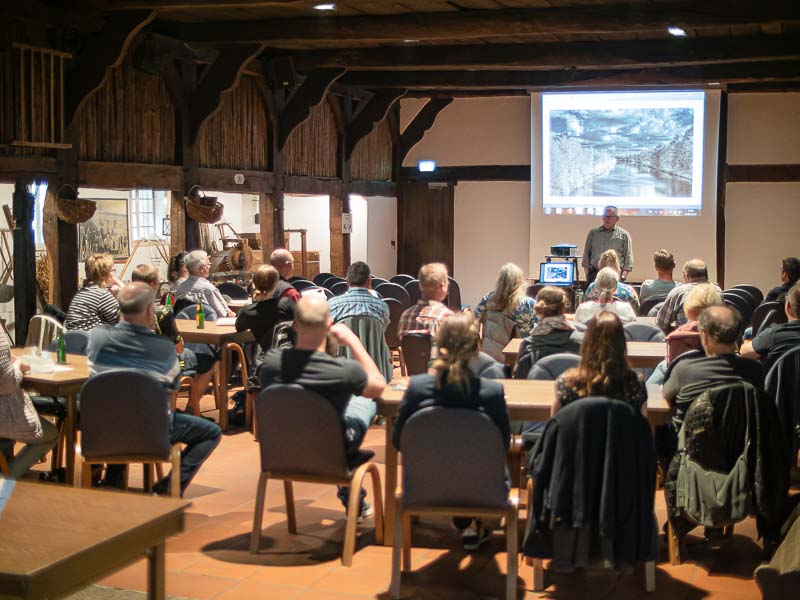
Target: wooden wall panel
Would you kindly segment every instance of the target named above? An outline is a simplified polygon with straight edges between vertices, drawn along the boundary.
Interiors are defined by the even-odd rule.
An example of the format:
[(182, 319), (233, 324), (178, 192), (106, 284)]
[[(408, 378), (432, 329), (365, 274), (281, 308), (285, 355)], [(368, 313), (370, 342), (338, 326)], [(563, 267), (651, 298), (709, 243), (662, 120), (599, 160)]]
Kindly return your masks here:
[(114, 69), (105, 84), (86, 101), (77, 116), (78, 128), (80, 133), (79, 156), (81, 160), (111, 162), (175, 164), (175, 120), (174, 109), (165, 85), (159, 76), (143, 72), (126, 63)]
[(430, 188), (426, 183), (400, 183), (397, 188), (398, 200), (398, 273), (416, 274), (422, 265), (431, 262), (442, 262), (446, 264), (450, 273), (453, 274), (454, 238), (454, 188), (451, 184), (444, 188)]
[(392, 140), (388, 122), (384, 120), (377, 124), (370, 134), (357, 143), (350, 160), (351, 179), (356, 180), (389, 181), (392, 175)]
[(290, 134), (285, 146), (283, 159), (286, 175), (301, 175), (332, 178), (337, 176), (337, 131), (333, 114), (328, 102), (322, 102), (311, 110), (310, 116)]
[(243, 76), (238, 86), (229, 93), (223, 94), (220, 109), (205, 122), (201, 128), (198, 139), (199, 167), (265, 171), (268, 167), (267, 154), (269, 143), (268, 122), (260, 92), (254, 78), (249, 76)]

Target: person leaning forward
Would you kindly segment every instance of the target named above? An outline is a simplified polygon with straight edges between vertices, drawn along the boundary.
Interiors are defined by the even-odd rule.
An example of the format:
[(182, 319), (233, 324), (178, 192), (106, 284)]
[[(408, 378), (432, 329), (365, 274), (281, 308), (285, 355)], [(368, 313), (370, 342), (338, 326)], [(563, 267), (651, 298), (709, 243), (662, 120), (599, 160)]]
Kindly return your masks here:
[(582, 261), (582, 266), (586, 274), (587, 283), (593, 282), (599, 270), (599, 261), (602, 254), (609, 249), (614, 249), (620, 258), (620, 278), (624, 281), (629, 273), (633, 268), (633, 251), (630, 233), (617, 225), (619, 218), (618, 208), (614, 206), (608, 206), (604, 208), (602, 219), (602, 225), (591, 229), (588, 234), (585, 243)]

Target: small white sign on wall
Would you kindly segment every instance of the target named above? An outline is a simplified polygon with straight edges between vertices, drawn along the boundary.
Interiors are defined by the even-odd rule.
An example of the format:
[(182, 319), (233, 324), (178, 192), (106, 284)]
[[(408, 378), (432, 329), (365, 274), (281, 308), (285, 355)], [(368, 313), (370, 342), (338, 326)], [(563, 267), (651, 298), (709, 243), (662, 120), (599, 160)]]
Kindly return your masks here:
[(342, 212), (342, 234), (352, 234), (352, 213), (348, 212)]

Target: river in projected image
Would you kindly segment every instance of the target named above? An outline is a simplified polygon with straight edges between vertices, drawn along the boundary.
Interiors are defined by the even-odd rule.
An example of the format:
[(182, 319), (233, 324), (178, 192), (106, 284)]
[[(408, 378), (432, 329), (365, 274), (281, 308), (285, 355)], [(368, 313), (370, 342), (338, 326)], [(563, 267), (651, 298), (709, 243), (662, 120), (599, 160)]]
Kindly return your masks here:
[(569, 196), (601, 196), (624, 197), (692, 197), (692, 185), (689, 181), (653, 170), (622, 162), (617, 162), (613, 169), (606, 174), (592, 179), (582, 186), (572, 192)]

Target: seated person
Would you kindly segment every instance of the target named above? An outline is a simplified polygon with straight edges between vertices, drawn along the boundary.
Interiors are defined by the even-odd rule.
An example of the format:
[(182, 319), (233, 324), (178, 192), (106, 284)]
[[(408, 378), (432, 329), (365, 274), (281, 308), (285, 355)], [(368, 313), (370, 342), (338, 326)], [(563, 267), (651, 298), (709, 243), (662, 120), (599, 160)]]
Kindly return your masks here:
[(381, 299), (372, 295), (370, 291), (371, 285), (371, 274), (369, 266), (365, 262), (357, 261), (349, 266), (347, 272), (347, 281), (349, 289), (346, 293), (329, 299), (330, 312), (335, 324), (349, 317), (360, 316), (369, 316), (377, 318), (383, 323), (384, 329), (390, 322), (388, 305)]
[(296, 303), (288, 297), (275, 297), (274, 293), (279, 281), (279, 275), (276, 269), (270, 265), (259, 265), (253, 276), (253, 282), (255, 290), (253, 298), (254, 302), (240, 310), (235, 323), (237, 331), (251, 330), (258, 346), (255, 359), (255, 372), (262, 362), (266, 353), (273, 347), (275, 328), (280, 322), (293, 321)]
[(182, 251), (170, 258), (167, 274), (167, 279), (170, 285), (170, 293), (176, 293), (177, 289), (189, 276), (189, 274), (184, 262), (188, 252)]
[(517, 337), (526, 337), (532, 329), (536, 318), (535, 309), (535, 300), (526, 295), (527, 281), (521, 269), (513, 263), (506, 263), (501, 268), (494, 290), (484, 295), (475, 308), (474, 316), (479, 319), (483, 316), (486, 311), (498, 311), (503, 313), (515, 323)]
[[(504, 390), (501, 383), (477, 377), (470, 371), (468, 364), (479, 352), (479, 340), (478, 327), (470, 314), (456, 314), (442, 321), (435, 338), (440, 353), (432, 366), (435, 372), (412, 376), (408, 388), (400, 405), (392, 434), (393, 443), (397, 449), (402, 451), (401, 442), (402, 430), (407, 420), (417, 411), (428, 407), (439, 406), (450, 408), (470, 408), (483, 412), (497, 425), (507, 450), (510, 442), (510, 424), (504, 397)], [(455, 518), (454, 523), (463, 533), (464, 550), (473, 551), (489, 537), (490, 532), (478, 519), (473, 527), (469, 518)]]
[(278, 248), (273, 251), (269, 257), (270, 265), (276, 269), (280, 277), (280, 281), (277, 285), (273, 293), (276, 299), (286, 297), (296, 303), (300, 300), (300, 295), (297, 291), (288, 281), (294, 274), (294, 258), (292, 254), (289, 250), (282, 248)]
[(579, 367), (566, 370), (556, 380), (556, 395), (552, 410), (553, 415), (562, 407), (578, 399), (591, 396), (605, 396), (631, 404), (636, 410), (640, 410), (647, 399), (647, 390), (640, 374), (630, 368), (627, 357), (627, 348), (623, 325), (616, 314), (605, 310), (599, 312), (588, 324), (580, 349), (581, 362)]
[(406, 309), (401, 315), (398, 327), (398, 335), (401, 340), (408, 333), (419, 333), (435, 335), (441, 321), (454, 313), (442, 302), (447, 298), (449, 284), (447, 268), (443, 263), (430, 263), (422, 266), (419, 271), (418, 280), (422, 298), (415, 304)]
[(657, 275), (656, 279), (648, 279), (642, 282), (639, 295), (641, 302), (650, 297), (664, 297), (678, 284), (673, 279), (673, 274), (675, 266), (675, 261), (672, 253), (664, 249), (659, 249), (654, 254), (654, 264)]
[(793, 257), (789, 257), (782, 260), (782, 265), (780, 277), (782, 284), (769, 291), (764, 299), (764, 302), (778, 301), (783, 302), (790, 289), (800, 280), (800, 259)]
[(768, 372), (778, 359), (789, 350), (800, 346), (800, 319), (800, 283), (796, 283), (788, 292), (785, 297), (785, 310), (787, 317), (787, 323), (774, 325), (764, 330), (751, 341), (745, 342), (742, 346), (740, 352), (742, 356), (758, 360), (760, 359), (765, 371)]
[(657, 451), (661, 458), (672, 457), (677, 443), (677, 434), (683, 423), (683, 418), (690, 405), (702, 392), (720, 385), (744, 381), (763, 389), (764, 379), (764, 370), (760, 363), (740, 356), (736, 353), (741, 324), (739, 313), (728, 306), (710, 306), (702, 311), (698, 318), (698, 328), (702, 345), (706, 353), (705, 357), (683, 360), (675, 366), (669, 378), (665, 382), (662, 389), (663, 396), (675, 410), (669, 434), (657, 435)]
[(82, 288), (78, 290), (72, 300), (68, 309), (64, 325), (67, 331), (75, 330), (90, 331), (101, 323), (112, 324), (116, 323), (119, 317), (119, 307), (114, 291), (123, 284), (114, 275), (114, 265), (113, 258), (106, 254), (92, 254), (85, 260), (85, 281)]
[[(634, 310), (638, 312), (640, 304), (638, 296), (633, 287), (620, 280), (620, 269), (619, 256), (615, 250), (609, 249), (602, 253), (598, 263), (600, 269), (607, 267), (612, 268), (617, 274), (618, 279), (617, 288), (614, 294), (614, 299), (630, 303)], [(591, 282), (587, 288), (585, 294), (585, 300), (597, 300), (599, 293), (596, 289), (595, 282)]]
[(685, 263), (683, 270), (684, 283), (676, 286), (669, 293), (663, 305), (659, 310), (657, 317), (657, 325), (667, 334), (686, 322), (686, 317), (682, 307), (687, 294), (695, 286), (702, 283), (708, 283), (708, 271), (705, 262), (699, 259), (691, 259)]
[[(295, 347), (272, 350), (266, 353), (260, 372), (261, 385), (262, 389), (272, 384), (297, 384), (326, 398), (342, 416), (345, 429), (347, 458), (355, 457), (376, 412), (375, 403), (370, 399), (380, 397), (386, 385), (384, 377), (355, 334), (343, 324), (333, 324), (326, 299), (315, 296), (301, 297), (295, 308), (294, 325), (297, 337)], [(333, 357), (325, 352), (329, 334), (337, 344), (348, 346), (354, 359)], [(364, 500), (365, 492), (361, 490), (360, 519), (372, 515), (372, 507)], [(339, 487), (339, 497), (346, 509), (350, 492), (349, 487)]]
[(564, 292), (559, 287), (547, 286), (539, 291), (536, 297), (535, 310), (538, 320), (536, 325), (528, 337), (524, 338), (520, 346), (517, 363), (514, 368), (514, 378), (521, 379), (526, 379), (531, 367), (540, 359), (556, 353), (578, 353), (580, 348), (581, 335), (577, 333), (572, 325), (565, 317), (566, 299)]
[[(168, 396), (176, 391), (180, 370), (173, 342), (151, 331), (155, 317), (154, 307), (155, 295), (150, 287), (140, 282), (135, 282), (122, 288), (118, 295), (122, 320), (115, 326), (102, 325), (94, 329), (90, 335), (88, 347), (88, 360), (90, 375), (110, 370), (125, 369), (148, 373), (163, 384)], [(172, 444), (180, 442), (186, 445), (181, 455), (180, 489), (182, 495), (203, 463), (217, 446), (221, 438), (221, 430), (217, 425), (202, 418), (181, 413), (174, 413), (169, 439)], [(117, 488), (122, 485), (125, 465), (108, 465), (104, 485)], [(159, 495), (169, 493), (169, 475), (154, 486), (154, 491)]]
[(613, 312), (625, 323), (636, 321), (636, 314), (631, 304), (615, 299), (618, 287), (618, 275), (612, 268), (606, 267), (599, 271), (595, 280), (595, 299), (586, 301), (579, 305), (574, 316), (574, 322), (586, 324), (601, 310)]
[(212, 309), (218, 317), (234, 317), (235, 313), (229, 309), (221, 293), (208, 279), (210, 268), (210, 261), (207, 253), (202, 250), (195, 250), (186, 255), (184, 263), (189, 275), (184, 282), (177, 286), (176, 293), (176, 306), (180, 306), (182, 300), (194, 304), (202, 303), (205, 310)]
[[(171, 340), (175, 346), (175, 350), (178, 357), (181, 373), (193, 376), (191, 393), (193, 398), (200, 398), (206, 392), (214, 374), (214, 367), (217, 361), (212, 351), (195, 353), (192, 349), (186, 347), (177, 329), (175, 322), (175, 316), (172, 309), (157, 304), (154, 308), (155, 316), (153, 331)], [(130, 281), (145, 283), (157, 294), (160, 284), (160, 277), (158, 269), (149, 264), (139, 264), (132, 273)]]
[(698, 326), (698, 319), (703, 310), (711, 306), (723, 306), (722, 295), (715, 286), (708, 284), (699, 284), (691, 289), (687, 295), (683, 304), (683, 309), (688, 321), (676, 329), (666, 337), (667, 350), (666, 359), (658, 364), (647, 381), (648, 384), (655, 384), (662, 385), (665, 381), (668, 365), (682, 354), (692, 350), (702, 350), (702, 346)]
[[(21, 363), (18, 358), (11, 356), (7, 335), (0, 333), (0, 449), (8, 464), (11, 478), (18, 479), (49, 452), (55, 445), (58, 439), (58, 429), (46, 419), (40, 419), (27, 393), (19, 387), (24, 374), (31, 368)], [(15, 441), (25, 443), (24, 447), (15, 457), (14, 452)]]

